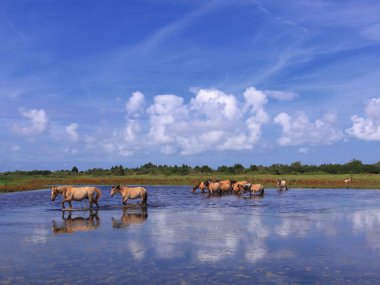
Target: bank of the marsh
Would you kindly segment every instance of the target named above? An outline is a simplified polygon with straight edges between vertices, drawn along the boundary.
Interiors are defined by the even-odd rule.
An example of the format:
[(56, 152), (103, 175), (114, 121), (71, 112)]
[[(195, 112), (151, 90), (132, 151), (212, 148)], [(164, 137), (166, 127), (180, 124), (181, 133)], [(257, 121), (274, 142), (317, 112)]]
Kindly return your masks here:
[(101, 185), (123, 184), (142, 185), (187, 185), (192, 186), (203, 180), (210, 178), (217, 179), (246, 180), (256, 183), (261, 183), (267, 188), (275, 188), (277, 179), (282, 178), (287, 180), (290, 188), (343, 188), (366, 189), (380, 189), (380, 174), (358, 174), (352, 175), (353, 182), (349, 184), (344, 183), (344, 179), (351, 176), (342, 174), (337, 175), (329, 174), (309, 174), (271, 175), (267, 174), (231, 175), (223, 175), (219, 174), (207, 175), (126, 175), (120, 176), (116, 175), (94, 176), (83, 174), (59, 175), (55, 174), (45, 175), (4, 174), (0, 174), (0, 192), (11, 192), (31, 190), (48, 188), (50, 185), (63, 184), (69, 184), (76, 185), (80, 184)]

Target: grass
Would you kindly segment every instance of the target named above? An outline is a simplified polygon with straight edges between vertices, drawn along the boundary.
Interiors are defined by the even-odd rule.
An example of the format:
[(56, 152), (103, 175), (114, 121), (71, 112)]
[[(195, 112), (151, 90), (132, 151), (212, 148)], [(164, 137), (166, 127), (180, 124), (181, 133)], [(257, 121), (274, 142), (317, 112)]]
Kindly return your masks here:
[(351, 175), (311, 174), (300, 174), (282, 175), (282, 176), (266, 174), (232, 175), (187, 175), (183, 176), (177, 175), (136, 175), (114, 176), (110, 175), (104, 176), (94, 176), (82, 174), (72, 175), (63, 175), (57, 174), (45, 175), (30, 175), (14, 174), (10, 174), (0, 174), (0, 192), (13, 192), (48, 188), (52, 185), (60, 185), (64, 184), (75, 185), (81, 184), (96, 185), (130, 184), (133, 185), (185, 185), (192, 186), (201, 181), (211, 178), (217, 179), (246, 180), (255, 183), (259, 183), (263, 184), (265, 188), (276, 188), (276, 183), (278, 178), (283, 178), (287, 180), (290, 188), (342, 188), (365, 189), (380, 189), (380, 174), (358, 174), (352, 175), (354, 183), (346, 184), (342, 181)]

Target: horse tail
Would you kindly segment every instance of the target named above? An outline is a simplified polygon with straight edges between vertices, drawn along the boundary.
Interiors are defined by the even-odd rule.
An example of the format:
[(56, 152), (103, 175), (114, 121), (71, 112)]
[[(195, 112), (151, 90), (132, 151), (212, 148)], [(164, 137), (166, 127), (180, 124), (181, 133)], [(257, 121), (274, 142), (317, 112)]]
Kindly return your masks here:
[(98, 202), (102, 194), (100, 189), (96, 187), (94, 187), (95, 193), (96, 191), (95, 201)]
[(145, 192), (142, 203), (145, 205), (147, 205), (148, 196), (148, 192), (145, 191)]

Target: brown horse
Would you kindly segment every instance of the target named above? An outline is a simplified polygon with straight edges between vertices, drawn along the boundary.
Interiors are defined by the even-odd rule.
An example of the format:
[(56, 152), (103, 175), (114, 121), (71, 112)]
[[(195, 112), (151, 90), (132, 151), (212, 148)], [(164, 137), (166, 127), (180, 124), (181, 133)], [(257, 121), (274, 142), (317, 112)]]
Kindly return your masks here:
[(206, 192), (205, 189), (209, 189), (205, 186), (205, 181), (201, 181), (203, 182), (199, 182), (198, 184), (193, 187), (192, 191), (193, 193), (198, 189), (200, 189), (202, 193), (205, 193)]
[(231, 182), (230, 180), (222, 180), (224, 181), (220, 181), (220, 190), (222, 194), (224, 194), (231, 193), (232, 191), (232, 183), (236, 181)]
[(354, 182), (352, 180), (352, 176), (349, 177), (351, 178), (344, 179), (344, 183), (346, 184)]
[(68, 233), (70, 234), (76, 232), (83, 232), (92, 231), (96, 229), (100, 226), (100, 220), (96, 211), (94, 214), (91, 210), (89, 217), (76, 217), (72, 218), (72, 214), (70, 211), (68, 217), (65, 217), (65, 213), (66, 212), (62, 211), (62, 219), (64, 223), (60, 224), (53, 220), (52, 229), (54, 234), (63, 234)]
[(216, 193), (221, 193), (220, 186), (220, 181), (208, 180), (204, 182), (204, 184), (207, 188), (208, 190), (208, 194), (210, 195)]
[(110, 194), (112, 198), (115, 194), (120, 193), (122, 197), (123, 205), (127, 204), (128, 199), (134, 199), (141, 198), (141, 204), (147, 205), (148, 194), (145, 188), (141, 187), (134, 187), (134, 188), (126, 186), (118, 185), (113, 185)]
[(122, 215), (119, 220), (112, 217), (112, 227), (117, 229), (130, 227), (129, 226), (131, 225), (144, 223), (147, 219), (148, 218), (147, 207), (141, 206), (140, 210), (136, 210), (129, 208), (124, 208), (122, 212)]
[(285, 189), (286, 190), (288, 190), (287, 184), (286, 180), (282, 179), (278, 179), (277, 184), (278, 191), (281, 191)]
[(252, 193), (260, 195), (263, 195), (264, 193), (264, 186), (261, 184), (255, 184), (247, 183), (249, 184), (239, 185), (240, 190), (246, 192), (250, 192), (250, 197), (252, 194)]
[(63, 196), (62, 207), (62, 209), (65, 209), (64, 203), (67, 202), (69, 203), (69, 209), (72, 209), (72, 201), (81, 201), (85, 199), (89, 199), (90, 209), (92, 208), (93, 203), (99, 208), (98, 202), (101, 196), (101, 190), (96, 187), (92, 187), (88, 186), (84, 187), (62, 186), (53, 186), (51, 193), (51, 200), (54, 202), (58, 194)]
[(232, 189), (233, 193), (238, 194), (239, 194), (241, 190), (240, 187), (241, 186), (246, 185), (244, 184), (249, 184), (249, 182), (244, 180), (245, 181), (237, 181), (237, 182), (235, 181), (232, 185)]

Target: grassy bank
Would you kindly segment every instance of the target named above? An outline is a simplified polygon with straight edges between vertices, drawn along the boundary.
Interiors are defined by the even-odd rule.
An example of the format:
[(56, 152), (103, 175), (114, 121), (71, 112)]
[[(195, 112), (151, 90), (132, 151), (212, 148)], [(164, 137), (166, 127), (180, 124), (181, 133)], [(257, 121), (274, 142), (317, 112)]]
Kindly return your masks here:
[(261, 183), (267, 188), (274, 188), (278, 178), (283, 178), (287, 180), (290, 188), (343, 188), (366, 189), (380, 189), (380, 174), (357, 174), (353, 175), (353, 183), (347, 185), (342, 181), (351, 175), (311, 174), (304, 175), (302, 174), (286, 175), (280, 176), (267, 174), (249, 175), (211, 175), (200, 176), (186, 175), (182, 176), (178, 175), (135, 175), (115, 176), (111, 175), (103, 176), (93, 176), (84, 174), (62, 175), (40, 175), (0, 174), (0, 192), (11, 192), (31, 190), (48, 188), (52, 185), (70, 184), (71, 185), (83, 184), (96, 185), (128, 184), (135, 185), (187, 185), (192, 186), (201, 181), (211, 178), (218, 179), (247, 180), (256, 183)]

